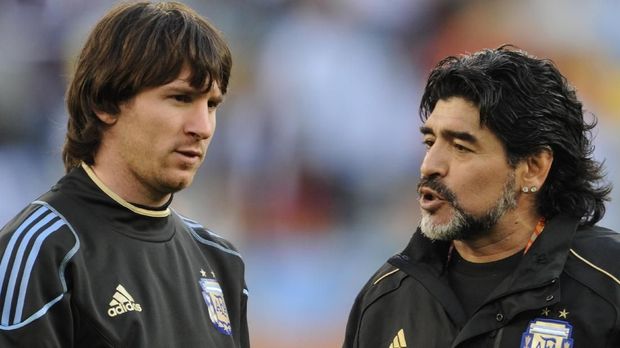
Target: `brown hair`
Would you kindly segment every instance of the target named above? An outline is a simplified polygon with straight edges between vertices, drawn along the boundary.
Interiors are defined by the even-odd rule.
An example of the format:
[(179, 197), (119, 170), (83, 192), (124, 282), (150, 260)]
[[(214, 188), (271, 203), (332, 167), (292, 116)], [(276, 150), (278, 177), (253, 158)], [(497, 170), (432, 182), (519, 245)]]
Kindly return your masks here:
[(68, 126), (63, 152), (63, 161), (67, 171), (83, 162), (92, 165), (106, 126), (96, 115), (96, 111), (115, 115), (120, 112), (119, 106), (145, 89), (166, 84), (177, 78), (184, 66), (191, 70), (190, 85), (195, 88), (210, 87), (215, 79), (222, 92), (226, 93), (232, 62), (230, 51), (220, 32), (211, 24), (187, 6), (176, 2), (158, 3), (141, 2), (117, 6), (106, 14), (98, 23), (90, 34), (76, 63), (76, 70), (67, 92), (67, 104), (69, 115)]

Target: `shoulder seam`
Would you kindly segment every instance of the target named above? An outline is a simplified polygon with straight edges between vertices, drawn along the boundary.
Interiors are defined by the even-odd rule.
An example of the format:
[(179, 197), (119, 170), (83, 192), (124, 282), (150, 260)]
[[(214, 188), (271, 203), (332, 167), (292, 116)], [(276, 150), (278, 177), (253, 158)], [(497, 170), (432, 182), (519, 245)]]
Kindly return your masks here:
[(589, 266), (602, 273), (613, 280), (616, 284), (620, 285), (620, 280), (616, 277), (607, 271), (597, 266), (591, 262), (580, 255), (575, 251), (571, 248), (570, 251), (573, 255), (583, 262)]
[(181, 215), (175, 212), (179, 217), (188, 229), (190, 234), (199, 242), (205, 245), (213, 247), (218, 249), (224, 252), (238, 257), (243, 260), (243, 258), (240, 253), (234, 250), (213, 241), (208, 240), (200, 236), (193, 228), (199, 228), (206, 231), (209, 235), (217, 237), (223, 240), (223, 238), (217, 235), (196, 222)]
[(184, 223), (192, 228), (199, 228), (204, 230), (210, 235), (216, 237), (220, 239), (225, 240), (225, 238), (215, 233), (208, 228), (204, 227), (203, 225), (196, 221), (182, 215), (175, 211), (176, 214), (182, 219)]
[(401, 269), (397, 268), (395, 269), (390, 271), (382, 275), (376, 279), (373, 283), (373, 285), (375, 285), (377, 284), (385, 278), (399, 271)]

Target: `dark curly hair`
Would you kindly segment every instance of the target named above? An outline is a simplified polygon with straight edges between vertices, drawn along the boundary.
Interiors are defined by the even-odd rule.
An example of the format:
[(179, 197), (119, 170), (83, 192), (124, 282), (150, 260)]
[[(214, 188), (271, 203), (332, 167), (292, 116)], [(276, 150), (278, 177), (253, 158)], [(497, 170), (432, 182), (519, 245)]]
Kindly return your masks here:
[(423, 122), (427, 119), (438, 101), (454, 97), (461, 97), (472, 102), (479, 108), (481, 125), (490, 129), (503, 143), (510, 165), (514, 166), (520, 161), (545, 149), (551, 149), (554, 158), (547, 180), (536, 196), (537, 211), (547, 219), (561, 213), (580, 218), (583, 225), (593, 225), (605, 215), (605, 205), (611, 190), (611, 184), (604, 182), (603, 165), (593, 159), (592, 129), (597, 125), (596, 116), (589, 122), (585, 120), (582, 104), (577, 98), (575, 90), (550, 60), (537, 58), (510, 45), (505, 45), (495, 49), (487, 49), (468, 55), (447, 57), (438, 63), (429, 75), (420, 106), (420, 116)]
[(145, 89), (166, 84), (177, 78), (184, 66), (191, 70), (190, 85), (195, 88), (211, 87), (214, 80), (225, 95), (232, 66), (231, 53), (220, 32), (206, 20), (188, 7), (180, 3), (172, 2), (153, 3), (139, 2), (119, 5), (106, 14), (97, 24), (88, 38), (76, 63), (76, 70), (67, 92), (67, 105), (69, 113), (68, 127), (63, 152), (63, 159), (67, 172), (82, 162), (93, 164), (95, 155), (100, 145), (102, 133), (107, 127), (96, 115), (96, 110), (114, 115), (120, 112), (119, 106)]

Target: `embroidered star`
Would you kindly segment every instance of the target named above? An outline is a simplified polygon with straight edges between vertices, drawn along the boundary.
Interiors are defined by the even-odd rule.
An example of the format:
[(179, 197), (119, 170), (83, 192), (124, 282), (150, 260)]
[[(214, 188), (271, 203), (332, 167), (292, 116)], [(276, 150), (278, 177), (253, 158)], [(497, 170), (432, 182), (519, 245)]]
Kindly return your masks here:
[(202, 277), (206, 277), (206, 273), (202, 268), (200, 271)]
[(563, 318), (567, 319), (567, 317), (569, 313), (566, 309), (561, 310), (563, 311), (559, 311), (559, 318)]
[(547, 307), (543, 309), (541, 314), (545, 316), (549, 316), (550, 312), (551, 312), (548, 307)]

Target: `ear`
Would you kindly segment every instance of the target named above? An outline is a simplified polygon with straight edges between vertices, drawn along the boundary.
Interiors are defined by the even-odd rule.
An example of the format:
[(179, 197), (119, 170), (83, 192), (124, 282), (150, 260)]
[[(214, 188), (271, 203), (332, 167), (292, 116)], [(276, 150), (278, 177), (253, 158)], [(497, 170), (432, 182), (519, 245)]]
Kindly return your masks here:
[(106, 112), (98, 111), (94, 111), (97, 116), (101, 121), (109, 126), (113, 125), (117, 122), (118, 118), (117, 116), (110, 114)]
[(548, 175), (552, 165), (553, 159), (553, 152), (551, 148), (545, 147), (536, 153), (527, 157), (519, 164), (520, 170), (520, 176), (519, 180), (521, 187), (526, 187), (530, 189), (534, 186), (538, 191), (542, 187)]

